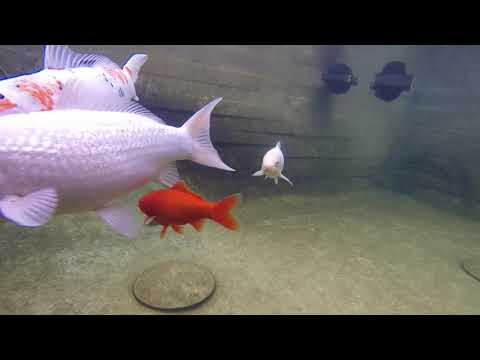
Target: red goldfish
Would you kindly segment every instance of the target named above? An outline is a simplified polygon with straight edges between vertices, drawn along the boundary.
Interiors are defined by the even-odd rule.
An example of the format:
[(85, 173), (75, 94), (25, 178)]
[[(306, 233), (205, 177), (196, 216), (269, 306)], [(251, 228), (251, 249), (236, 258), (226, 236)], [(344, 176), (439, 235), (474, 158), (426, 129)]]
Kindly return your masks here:
[(240, 194), (230, 195), (218, 202), (209, 202), (187, 188), (184, 182), (179, 181), (170, 188), (154, 191), (143, 196), (139, 201), (139, 207), (146, 216), (145, 220), (145, 224), (150, 224), (163, 225), (160, 237), (163, 238), (170, 225), (176, 233), (182, 233), (182, 225), (191, 224), (198, 232), (202, 229), (205, 219), (210, 219), (220, 224), (229, 229), (234, 230), (238, 229), (238, 223), (229, 212), (240, 200)]

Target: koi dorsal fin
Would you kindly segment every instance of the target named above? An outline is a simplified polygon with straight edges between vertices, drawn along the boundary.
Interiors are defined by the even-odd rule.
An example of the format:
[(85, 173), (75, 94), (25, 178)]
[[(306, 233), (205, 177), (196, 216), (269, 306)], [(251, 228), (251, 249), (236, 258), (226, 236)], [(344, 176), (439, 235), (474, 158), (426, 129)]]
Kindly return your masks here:
[(44, 58), (44, 69), (61, 69), (83, 67), (101, 67), (107, 69), (120, 69), (120, 67), (114, 62), (105, 56), (94, 54), (84, 54), (75, 52), (65, 45), (48, 45), (45, 47)]
[(202, 197), (188, 189), (186, 185), (183, 181), (179, 181), (169, 189), (174, 190), (182, 192), (187, 193), (199, 199), (204, 200)]
[(148, 60), (148, 56), (145, 54), (135, 54), (130, 58), (124, 66), (123, 68), (124, 72), (126, 72), (131, 76), (132, 80), (134, 83), (137, 81), (140, 70), (147, 60)]

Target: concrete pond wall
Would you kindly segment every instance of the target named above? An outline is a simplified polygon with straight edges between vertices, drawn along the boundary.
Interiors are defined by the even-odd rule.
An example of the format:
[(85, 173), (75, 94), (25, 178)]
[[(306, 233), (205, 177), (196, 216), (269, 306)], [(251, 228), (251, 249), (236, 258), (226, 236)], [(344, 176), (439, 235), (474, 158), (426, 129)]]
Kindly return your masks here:
[[(480, 129), (477, 119), (477, 96), (479, 92), (476, 80), (480, 78), (480, 48), (476, 46), (390, 46), (222, 45), (72, 45), (73, 49), (80, 52), (93, 52), (103, 54), (122, 65), (131, 54), (142, 52), (150, 56), (141, 72), (136, 89), (142, 103), (172, 125), (180, 125), (198, 109), (216, 97), (224, 97), (214, 111), (211, 130), (213, 140), (225, 162), (238, 170), (235, 176), (248, 176), (259, 168), (263, 154), (278, 140), (282, 141), (286, 162), (285, 173), (297, 183), (328, 179), (375, 179), (377, 183), (407, 192), (423, 186), (472, 200), (480, 198), (480, 168), (477, 158), (477, 134)], [(415, 91), (388, 104), (376, 98), (369, 90), (369, 83), (386, 63), (395, 60), (406, 61), (407, 72), (415, 75)], [(16, 46), (0, 46), (0, 71), (10, 76), (42, 67), (42, 46), (34, 45)], [(331, 95), (321, 80), (321, 74), (332, 62), (345, 62), (359, 79), (359, 84), (343, 95)], [(234, 176), (212, 169), (182, 163), (181, 171), (198, 170), (222, 177)]]
[[(287, 157), (286, 170), (294, 177), (368, 176), (377, 172), (394, 137), (398, 132), (405, 104), (403, 100), (386, 105), (368, 93), (368, 83), (375, 72), (380, 70), (384, 63), (392, 59), (405, 58), (406, 47), (306, 46), (182, 46), (140, 45), (99, 46), (71, 46), (75, 51), (103, 53), (122, 65), (132, 53), (144, 52), (150, 56), (142, 71), (137, 85), (140, 101), (171, 124), (180, 125), (195, 111), (214, 98), (220, 97), (224, 99), (215, 109), (212, 124), (213, 139), (226, 161), (236, 168), (249, 172), (256, 170), (265, 151), (281, 139)], [(0, 66), (9, 73), (17, 73), (41, 67), (42, 46), (1, 46), (0, 51)], [(321, 73), (331, 61), (343, 61), (349, 64), (361, 83), (345, 95), (333, 96), (326, 90), (321, 79)]]
[(391, 151), (385, 162), (384, 171), (387, 186), (410, 193), (430, 192), (432, 197), (438, 200), (438, 194), (446, 194), (459, 199), (475, 215), (479, 215), (478, 203), (480, 199), (480, 163), (478, 153), (479, 145), (480, 125), (478, 116), (480, 108), (478, 101), (480, 92), (477, 82), (480, 78), (480, 46), (446, 46), (436, 45), (434, 46), (417, 46), (412, 49), (409, 58), (409, 68), (415, 73), (415, 92), (410, 98), (403, 114), (403, 127), (392, 146)]

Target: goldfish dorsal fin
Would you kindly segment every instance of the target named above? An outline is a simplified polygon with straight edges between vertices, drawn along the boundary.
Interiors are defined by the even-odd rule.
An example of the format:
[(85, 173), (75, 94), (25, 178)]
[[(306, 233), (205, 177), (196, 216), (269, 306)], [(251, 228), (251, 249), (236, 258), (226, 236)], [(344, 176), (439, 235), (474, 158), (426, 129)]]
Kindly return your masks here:
[(94, 54), (83, 54), (75, 52), (65, 45), (46, 45), (44, 53), (44, 69), (59, 69), (83, 67), (99, 67), (107, 69), (120, 69), (120, 67), (114, 62), (105, 56)]
[(80, 90), (82, 85), (81, 80), (75, 79), (71, 79), (64, 84), (61, 97), (58, 99), (57, 108), (62, 109), (78, 109), (99, 111), (120, 112), (126, 112), (141, 115), (149, 118), (161, 124), (166, 124), (163, 120), (138, 103), (132, 100), (126, 100), (119, 104), (113, 104), (103, 101), (103, 99), (97, 99), (90, 97), (85, 97)]
[(173, 190), (185, 192), (190, 192), (185, 183), (186, 182), (179, 180), (181, 181), (177, 181), (171, 188)]
[(275, 147), (281, 150), (281, 142), (279, 141), (277, 142)]
[(178, 181), (176, 184), (171, 187), (171, 190), (174, 190), (182, 192), (187, 193), (199, 199), (204, 200), (202, 197), (188, 189), (186, 185), (183, 181)]

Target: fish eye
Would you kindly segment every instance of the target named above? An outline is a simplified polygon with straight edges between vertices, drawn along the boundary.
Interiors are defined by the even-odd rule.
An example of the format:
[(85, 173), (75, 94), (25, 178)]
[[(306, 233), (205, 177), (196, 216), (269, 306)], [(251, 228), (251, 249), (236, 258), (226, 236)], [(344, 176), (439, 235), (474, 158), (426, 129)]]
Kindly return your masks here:
[(279, 167), (280, 163), (278, 160), (276, 163), (275, 161), (275, 167)]
[(0, 94), (0, 100), (4, 99), (6, 97), (2, 94)]

